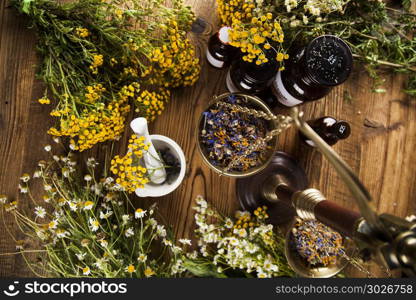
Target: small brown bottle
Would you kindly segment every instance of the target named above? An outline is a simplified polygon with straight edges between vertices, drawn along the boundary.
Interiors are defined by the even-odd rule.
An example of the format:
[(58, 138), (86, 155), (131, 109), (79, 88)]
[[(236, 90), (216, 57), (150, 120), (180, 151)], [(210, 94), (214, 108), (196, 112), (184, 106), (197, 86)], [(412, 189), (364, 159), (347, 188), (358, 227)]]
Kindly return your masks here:
[(207, 60), (211, 66), (216, 67), (214, 68), (222, 69), (230, 65), (232, 60), (238, 52), (238, 48), (234, 47), (229, 44), (229, 33), (230, 27), (222, 27), (218, 32), (211, 36), (208, 42), (208, 47), (206, 52), (206, 56)]
[(348, 79), (352, 69), (353, 63), (352, 53), (348, 45), (344, 41), (337, 37), (329, 35), (324, 35), (314, 39), (305, 47), (298, 47), (291, 50), (289, 59), (286, 64), (284, 71), (279, 71), (270, 88), (272, 93), (279, 103), (287, 107), (295, 106), (306, 102), (320, 99), (327, 95), (333, 87), (341, 84)]
[[(340, 140), (345, 139), (349, 137), (351, 133), (351, 128), (349, 124), (345, 121), (338, 121), (332, 117), (327, 116), (318, 119), (307, 122), (312, 128), (325, 142), (331, 146), (336, 144)], [(303, 142), (308, 145), (312, 147), (316, 147), (315, 143), (311, 140), (307, 138), (304, 134), (300, 133), (300, 137)]]
[(254, 62), (250, 62), (242, 60), (242, 55), (233, 62), (227, 76), (226, 82), (228, 90), (232, 93), (241, 92), (249, 94), (257, 94), (262, 92), (268, 87), (278, 71), (279, 65), (275, 58), (275, 52), (271, 50), (265, 51), (266, 58), (268, 58), (268, 62), (258, 65)]

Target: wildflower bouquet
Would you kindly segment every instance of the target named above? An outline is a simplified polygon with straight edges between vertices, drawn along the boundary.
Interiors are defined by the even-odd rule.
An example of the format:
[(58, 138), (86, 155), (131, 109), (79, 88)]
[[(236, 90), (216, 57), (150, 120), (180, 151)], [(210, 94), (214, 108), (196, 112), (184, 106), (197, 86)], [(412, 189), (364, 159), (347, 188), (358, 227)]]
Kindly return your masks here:
[[(28, 265), (37, 276), (74, 277), (162, 277), (174, 277), (184, 272), (181, 259), (182, 251), (167, 234), (167, 230), (153, 218), (155, 207), (153, 206), (146, 210), (139, 208), (135, 210), (126, 194), (120, 190), (120, 186), (104, 173), (104, 178), (96, 180), (95, 170), (98, 163), (92, 158), (87, 160), (88, 172), (84, 177), (80, 172), (82, 168), (76, 164), (75, 156), (71, 153), (67, 156), (53, 156), (50, 162), (40, 161), (38, 170), (33, 174), (34, 181), (28, 173), (21, 177), (20, 190), (33, 202), (34, 212), (26, 214), (19, 210), (17, 201), (8, 201), (4, 196), (0, 196), (0, 212), (13, 214), (20, 229), (27, 236), (27, 240), (16, 240), (17, 249), (24, 257)], [(40, 181), (45, 192), (42, 200), (34, 199), (31, 190), (36, 180)], [(41, 261), (37, 263), (30, 262), (25, 255), (32, 252), (39, 253)], [(26, 249), (27, 245), (40, 244), (38, 249)], [(50, 152), (50, 145), (45, 149)]]
[(225, 277), (257, 277), (262, 278), (269, 277), (290, 276), (294, 274), (287, 262), (284, 255), (284, 240), (275, 233), (272, 225), (267, 225), (265, 221), (268, 217), (265, 207), (259, 207), (253, 214), (238, 211), (234, 219), (223, 216), (206, 202), (200, 195), (196, 200), (197, 204), (195, 217), (197, 228), (195, 232), (198, 238), (199, 252), (188, 253), (184, 263), (185, 268), (196, 276)]
[[(249, 58), (262, 62), (263, 52), (258, 50), (276, 46), (277, 60), (281, 61), (287, 58), (285, 54), (294, 42), (302, 43), (307, 42), (320, 35), (327, 34), (338, 36), (348, 43), (356, 59), (365, 64), (370, 76), (375, 79), (375, 92), (384, 92), (378, 86), (383, 82), (379, 76), (380, 67), (386, 67), (398, 72), (410, 74), (406, 93), (416, 96), (416, 37), (414, 33), (416, 29), (416, 15), (409, 11), (411, 1), (403, 0), (395, 7), (380, 0), (217, 0), (220, 19), (222, 23), (232, 27), (231, 44), (249, 53)], [(262, 22), (267, 20), (275, 24), (279, 38), (275, 40), (269, 38), (271, 26), (265, 28)], [(241, 42), (241, 35), (245, 38), (251, 46)], [(254, 39), (255, 35), (266, 37)], [(250, 33), (246, 32), (249, 27)]]
[(62, 4), (52, 0), (11, 0), (12, 5), (29, 17), (32, 27), (36, 30), (38, 37), (37, 49), (41, 58), (41, 62), (38, 75), (48, 85), (44, 97), (38, 100), (42, 104), (51, 104), (50, 96), (56, 100), (56, 106), (50, 114), (59, 119), (58, 125), (48, 130), (51, 135), (69, 137), (71, 149), (82, 151), (90, 148), (97, 143), (117, 139), (124, 130), (127, 115), (134, 104), (137, 113), (151, 121), (164, 110), (165, 103), (170, 99), (170, 89), (194, 84), (198, 77), (200, 68), (194, 49), (185, 35), (194, 19), (192, 11), (179, 0), (170, 1), (171, 6), (167, 7), (162, 0), (141, 1), (137, 0), (77, 0)]

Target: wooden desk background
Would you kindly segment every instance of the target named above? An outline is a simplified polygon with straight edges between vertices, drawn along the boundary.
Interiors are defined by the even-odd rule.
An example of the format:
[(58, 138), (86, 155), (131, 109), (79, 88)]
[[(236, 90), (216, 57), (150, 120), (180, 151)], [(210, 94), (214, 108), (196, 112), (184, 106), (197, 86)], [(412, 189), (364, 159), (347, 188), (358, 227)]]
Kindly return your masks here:
[[(391, 213), (402, 217), (416, 213), (415, 195), (416, 191), (416, 103), (402, 93), (403, 76), (386, 75), (385, 94), (371, 93), (371, 81), (364, 72), (362, 67), (357, 64), (354, 72), (347, 83), (335, 89), (325, 99), (302, 106), (308, 119), (326, 115), (349, 121), (352, 127), (352, 136), (334, 147), (354, 170), (373, 196), (378, 211)], [(36, 100), (42, 96), (43, 84), (35, 79), (37, 58), (34, 50), (36, 41), (34, 33), (26, 26), (25, 19), (19, 15), (3, 0), (0, 4), (0, 192), (10, 197), (19, 199), (17, 187), (20, 175), (25, 172), (32, 174), (39, 160), (48, 157), (43, 148), (45, 144), (54, 144), (45, 131), (54, 123), (48, 113), (52, 107), (40, 105)], [(202, 70), (199, 82), (193, 87), (175, 91), (167, 109), (152, 126), (152, 132), (169, 136), (181, 145), (186, 155), (188, 166), (186, 178), (178, 190), (171, 195), (155, 200), (137, 200), (137, 204), (145, 206), (154, 201), (158, 203), (161, 212), (178, 237), (191, 237), (194, 224), (192, 207), (196, 196), (202, 194), (221, 211), (230, 213), (238, 208), (235, 193), (234, 180), (216, 175), (204, 165), (195, 145), (195, 125), (200, 114), (212, 96), (225, 92), (225, 71), (215, 70), (208, 65), (202, 55)], [(280, 138), (279, 150), (285, 151), (296, 157), (305, 168), (310, 180), (310, 186), (320, 189), (328, 198), (348, 207), (355, 207), (354, 201), (334, 170), (320, 154), (301, 145), (298, 140), (296, 130), (292, 128)], [(0, 277), (23, 277), (32, 276), (20, 255), (0, 256)], [(213, 24), (217, 24), (215, 0), (187, 0), (197, 15)], [(0, 253), (15, 252), (15, 246), (1, 220), (0, 233)], [(207, 36), (192, 35), (201, 54), (205, 52)], [(3, 222), (14, 233), (19, 233), (13, 219), (7, 216)], [(126, 137), (132, 133), (127, 129), (125, 136), (118, 144), (120, 150), (126, 149)], [(97, 148), (82, 155), (85, 159), (91, 155), (97, 155)], [(26, 209), (33, 209), (33, 205), (27, 202), (19, 204)], [(344, 96), (344, 91), (348, 91), (353, 99), (347, 101)], [(353, 273), (360, 277), (364, 274)]]

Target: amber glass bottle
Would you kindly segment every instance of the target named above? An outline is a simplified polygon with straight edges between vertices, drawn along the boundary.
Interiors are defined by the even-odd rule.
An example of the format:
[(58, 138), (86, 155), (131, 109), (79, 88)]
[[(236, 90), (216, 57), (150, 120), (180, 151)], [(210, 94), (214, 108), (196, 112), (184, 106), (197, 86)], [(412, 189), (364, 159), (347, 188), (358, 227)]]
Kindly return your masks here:
[(227, 81), (226, 81), (228, 90), (233, 93), (238, 92), (243, 92), (249, 94), (256, 94), (265, 90), (271, 82), (278, 70), (279, 65), (275, 58), (275, 52), (268, 50), (265, 54), (269, 62), (258, 65), (254, 62), (248, 62), (243, 60), (241, 55), (233, 62), (227, 76)]
[[(307, 122), (318, 135), (328, 144), (332, 146), (336, 144), (340, 140), (345, 139), (349, 137), (351, 133), (351, 128), (349, 124), (345, 121), (338, 121), (332, 117), (327, 116), (318, 119)], [(300, 132), (300, 137), (302, 141), (306, 144), (310, 146), (315, 147), (315, 143)]]
[(317, 100), (327, 95), (333, 87), (342, 84), (349, 76), (351, 72), (353, 64), (353, 60), (351, 51), (349, 47), (344, 41), (337, 37), (329, 35), (325, 35), (316, 38), (310, 42), (307, 46), (301, 47), (295, 47), (291, 50), (289, 59), (286, 63), (285, 70), (278, 72), (270, 87), (272, 93), (279, 103), (287, 107), (295, 106), (305, 102)]
[(218, 32), (211, 36), (209, 40), (206, 54), (207, 60), (211, 66), (221, 69), (225, 68), (230, 65), (232, 61), (235, 57), (238, 52), (238, 48), (232, 47), (234, 46), (229, 45), (229, 39), (228, 32), (230, 29), (230, 27), (222, 27)]

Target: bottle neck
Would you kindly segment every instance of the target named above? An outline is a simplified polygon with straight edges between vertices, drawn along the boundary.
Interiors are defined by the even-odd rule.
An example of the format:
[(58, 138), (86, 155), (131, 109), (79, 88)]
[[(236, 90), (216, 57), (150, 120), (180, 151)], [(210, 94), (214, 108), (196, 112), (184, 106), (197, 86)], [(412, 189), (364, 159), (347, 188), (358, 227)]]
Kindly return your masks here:
[(230, 29), (231, 31), (231, 27), (229, 27), (223, 26), (225, 27), (221, 27), (217, 34), (217, 39), (218, 37), (219, 42), (225, 45), (229, 45), (230, 41), (229, 34)]
[(345, 139), (349, 137), (351, 133), (351, 129), (350, 124), (344, 121), (337, 121), (336, 123), (332, 125), (330, 129), (330, 133), (334, 135), (339, 139)]
[(275, 75), (277, 71), (277, 62), (269, 62), (264, 64), (258, 65), (254, 63), (246, 62), (240, 57), (238, 61), (234, 62), (230, 69), (229, 73), (227, 76), (227, 86), (231, 92), (240, 91), (240, 92), (257, 93), (264, 91), (267, 87), (272, 79)]

